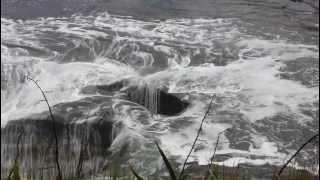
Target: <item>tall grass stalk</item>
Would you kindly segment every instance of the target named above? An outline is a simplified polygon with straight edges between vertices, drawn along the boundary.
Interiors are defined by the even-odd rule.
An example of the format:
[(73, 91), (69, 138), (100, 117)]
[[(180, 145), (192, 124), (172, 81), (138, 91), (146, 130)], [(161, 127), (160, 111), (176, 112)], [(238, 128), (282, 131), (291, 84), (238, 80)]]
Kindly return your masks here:
[(190, 150), (183, 164), (182, 170), (181, 171), (179, 175), (179, 180), (182, 178), (185, 168), (185, 167), (190, 156), (195, 147), (196, 143), (197, 142), (199, 137), (202, 130), (202, 127), (204, 122), (210, 111), (214, 98), (216, 97), (214, 93), (211, 97), (211, 99), (208, 107), (206, 112), (201, 121), (200, 126), (197, 132), (197, 134), (194, 140)]
[(305, 146), (315, 140), (319, 135), (319, 133), (316, 134), (310, 138), (299, 147), (299, 148), (288, 160), (280, 169), (277, 174), (277, 175), (278, 180), (284, 170), (288, 165), (299, 153)]
[(52, 112), (52, 110), (46, 95), (45, 93), (37, 81), (32, 78), (28, 76), (26, 76), (27, 80), (29, 80), (33, 82), (41, 92), (45, 102), (46, 102), (49, 112), (52, 122), (52, 127), (55, 143), (55, 162), (57, 167), (58, 175), (57, 179), (60, 180), (62, 180), (62, 172), (60, 167), (59, 158), (59, 152), (58, 141), (58, 137), (56, 127), (56, 122)]

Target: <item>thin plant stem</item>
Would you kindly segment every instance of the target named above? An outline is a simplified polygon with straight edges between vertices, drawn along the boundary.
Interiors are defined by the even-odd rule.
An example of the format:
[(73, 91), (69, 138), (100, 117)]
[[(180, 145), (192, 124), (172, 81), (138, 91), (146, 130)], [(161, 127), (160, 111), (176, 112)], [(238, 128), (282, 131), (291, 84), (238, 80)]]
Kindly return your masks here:
[(218, 133), (218, 134), (214, 150), (213, 154), (210, 159), (210, 163), (208, 164), (208, 168), (211, 175), (213, 175), (212, 171), (211, 171), (214, 159), (215, 159), (216, 151), (217, 151), (217, 147), (218, 147), (221, 134), (228, 130), (229, 129), (226, 129), (222, 131)]
[(205, 113), (205, 114), (202, 119), (201, 122), (200, 126), (197, 132), (197, 134), (192, 145), (190, 150), (183, 164), (183, 166), (179, 176), (179, 180), (182, 178), (185, 168), (185, 167), (190, 156), (195, 147), (196, 143), (197, 142), (199, 137), (202, 130), (202, 127), (204, 122), (210, 111), (211, 107), (212, 104), (215, 97), (214, 93), (211, 97), (211, 99), (208, 107), (206, 112)]
[(58, 137), (56, 127), (56, 122), (53, 115), (51, 107), (45, 93), (41, 87), (40, 86), (38, 82), (32, 78), (28, 76), (27, 75), (27, 80), (29, 80), (33, 82), (41, 92), (45, 102), (46, 102), (49, 112), (52, 122), (52, 127), (55, 143), (55, 162), (57, 167), (58, 173), (58, 179), (61, 180), (62, 180), (62, 174), (59, 161), (59, 154), (58, 141)]
[(277, 176), (280, 177), (280, 176), (284, 170), (288, 165), (299, 153), (305, 146), (314, 140), (319, 136), (319, 133), (316, 134), (310, 138), (304, 143), (299, 147), (299, 148), (288, 160), (281, 168), (278, 172)]

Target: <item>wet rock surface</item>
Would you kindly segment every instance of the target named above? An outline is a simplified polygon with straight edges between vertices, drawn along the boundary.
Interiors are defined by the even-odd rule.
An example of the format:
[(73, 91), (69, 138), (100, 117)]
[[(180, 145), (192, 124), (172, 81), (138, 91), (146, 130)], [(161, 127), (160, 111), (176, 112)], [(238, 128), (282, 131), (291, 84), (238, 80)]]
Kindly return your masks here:
[[(111, 153), (108, 149), (116, 135), (114, 131), (114, 120), (110, 99), (105, 97), (97, 96), (95, 97), (85, 98), (79, 101), (59, 104), (52, 107), (55, 119), (56, 132), (58, 137), (59, 159), (63, 172), (67, 173), (66, 176), (70, 175), (75, 173), (77, 165), (79, 162), (80, 152), (82, 152), (83, 164), (92, 168), (84, 169), (85, 173), (90, 173), (98, 171), (102, 169)], [(23, 174), (28, 173), (37, 173), (41, 169), (49, 168), (44, 173), (45, 176), (55, 171), (55, 167), (54, 154), (55, 148), (53, 132), (53, 125), (48, 113), (44, 112), (45, 113), (37, 114), (18, 120), (10, 121), (5, 127), (1, 128), (1, 170), (3, 175), (6, 175), (13, 163), (17, 153), (17, 142), (19, 142), (19, 156), (18, 161)], [(20, 134), (22, 138), (18, 141)]]
[[(122, 124), (115, 125), (115, 112), (112, 106), (115, 96), (122, 90), (127, 95), (122, 95), (120, 99), (129, 100), (126, 104), (134, 108), (136, 103), (154, 113), (170, 116), (176, 115), (180, 113), (188, 106), (187, 102), (180, 100), (179, 95), (169, 94), (165, 90), (153, 89), (149, 89), (146, 85), (142, 88), (134, 87), (127, 88), (128, 84), (128, 80), (122, 80), (106, 85), (88, 86), (82, 89), (82, 94), (93, 95), (73, 102), (60, 103), (56, 105), (52, 106), (59, 144), (59, 157), (62, 168), (68, 172), (68, 175), (76, 173), (77, 162), (79, 163), (80, 152), (86, 151), (82, 153), (84, 165), (90, 167), (85, 173), (88, 174), (101, 171), (106, 165), (108, 160), (119, 161), (119, 158), (111, 157), (112, 153), (109, 149), (113, 141), (119, 131), (114, 129), (117, 126)], [(48, 172), (45, 176), (55, 171), (53, 124), (47, 111), (24, 118), (10, 121), (6, 126), (1, 129), (1, 138), (2, 168), (3, 172), (8, 172), (11, 167), (17, 152), (17, 144), (20, 134), (23, 134), (19, 144), (19, 162), (24, 173), (29, 173), (49, 166)], [(115, 155), (127, 153), (124, 146)], [(147, 117), (141, 117), (142, 119)]]

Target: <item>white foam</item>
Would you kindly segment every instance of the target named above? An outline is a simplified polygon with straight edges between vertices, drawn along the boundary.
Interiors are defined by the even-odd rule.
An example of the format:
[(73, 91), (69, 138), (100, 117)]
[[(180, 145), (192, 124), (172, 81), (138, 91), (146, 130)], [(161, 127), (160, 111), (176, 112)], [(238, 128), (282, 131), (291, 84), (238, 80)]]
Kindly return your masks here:
[[(246, 45), (240, 53), (247, 51), (247, 46), (257, 47), (266, 52), (265, 56), (252, 58), (249, 60), (239, 60), (226, 66), (222, 67), (211, 65), (205, 65), (196, 67), (174, 68), (148, 76), (147, 81), (159, 84), (167, 84), (169, 87), (169, 92), (178, 93), (187, 93), (194, 92), (211, 94), (215, 92), (219, 96), (232, 98), (225, 102), (225, 111), (236, 112), (242, 113), (246, 118), (252, 122), (281, 113), (290, 114), (294, 114), (300, 122), (312, 120), (301, 113), (299, 109), (299, 104), (311, 103), (319, 96), (319, 92), (318, 88), (309, 88), (296, 81), (281, 79), (278, 75), (283, 61), (293, 60), (303, 57), (307, 57), (316, 58), (318, 49), (314, 46), (296, 44), (289, 44), (282, 41), (278, 42), (265, 40), (245, 40), (238, 43), (242, 46)], [(269, 164), (280, 165), (286, 157), (286, 154), (280, 153), (275, 142), (269, 142), (267, 137), (255, 135), (251, 134), (254, 142), (259, 148), (250, 147), (249, 151), (243, 151), (229, 148), (227, 142), (222, 149), (217, 151), (217, 154), (236, 153), (241, 156), (236, 156), (220, 163), (229, 166), (234, 166), (240, 163), (247, 163), (257, 165)], [(173, 155), (182, 156), (181, 161), (185, 157), (191, 145), (198, 127), (193, 125), (185, 129), (180, 130), (176, 133), (168, 133), (161, 137), (164, 147)], [(205, 143), (207, 147), (199, 151), (192, 154), (190, 161), (196, 160), (201, 164), (206, 164), (211, 155), (214, 143), (217, 135), (203, 133), (200, 139), (211, 139), (211, 141)], [(194, 102), (198, 108), (190, 110), (186, 113), (190, 114), (204, 111), (203, 110), (206, 106), (199, 102)], [(214, 124), (204, 124), (204, 128), (216, 133), (219, 132)], [(249, 155), (261, 156), (261, 158), (251, 159)], [(199, 119), (195, 118), (193, 124), (199, 124)], [(239, 97), (244, 98), (244, 101), (239, 99)], [(250, 43), (253, 42), (259, 42), (258, 44)], [(258, 46), (259, 43), (264, 46)], [(228, 127), (227, 123), (224, 128)], [(204, 145), (200, 141), (199, 144)], [(280, 59), (281, 61), (274, 61)]]
[[(50, 104), (53, 105), (64, 102), (73, 101), (85, 97), (79, 93), (80, 89), (88, 85), (102, 84), (117, 80), (122, 77), (125, 78), (129, 76), (137, 76), (136, 72), (132, 69), (125, 66), (122, 67), (112, 63), (106, 63), (102, 65), (87, 63), (80, 63), (58, 64), (54, 62), (40, 61), (34, 65), (33, 69), (36, 69), (28, 75), (39, 81), (41, 88), (48, 92), (47, 94)], [(21, 118), (33, 113), (38, 113), (47, 110), (46, 105), (39, 101), (43, 99), (40, 92), (31, 81), (26, 81), (21, 85), (21, 89), (4, 103), (2, 105), (1, 122), (2, 126), (6, 124), (7, 120)]]
[[(197, 97), (191, 103), (186, 112), (177, 117), (152, 116), (147, 124), (139, 121), (139, 112), (133, 111), (129, 105), (121, 105), (122, 102), (114, 101), (114, 108), (117, 112), (117, 118), (123, 125), (122, 130), (113, 143), (112, 148), (118, 147), (130, 136), (147, 142), (148, 137), (160, 138), (164, 149), (169, 151), (173, 155), (184, 157), (187, 153), (194, 138), (207, 104), (198, 93), (216, 93), (218, 97), (228, 99), (223, 101), (219, 110), (243, 114), (243, 120), (253, 123), (257, 120), (280, 113), (296, 114), (303, 121), (311, 120), (299, 111), (299, 105), (312, 102), (319, 96), (319, 90), (315, 88), (309, 88), (295, 81), (281, 79), (278, 75), (283, 62), (303, 58), (318, 58), (318, 46), (288, 43), (282, 40), (265, 40), (243, 34), (233, 22), (239, 19), (171, 19), (164, 21), (140, 21), (125, 17), (115, 17), (104, 13), (96, 17), (75, 15), (70, 18), (45, 18), (33, 20), (17, 21), (1, 18), (1, 51), (1, 64), (27, 64), (27, 69), (18, 73), (27, 73), (39, 81), (42, 88), (52, 92), (47, 94), (52, 105), (63, 102), (76, 100), (83, 97), (79, 92), (81, 88), (87, 85), (108, 83), (124, 78), (131, 78), (130, 83), (138, 83), (144, 81), (156, 85), (167, 85), (172, 93), (192, 93)], [(60, 64), (47, 60), (55, 60), (59, 52), (49, 52), (39, 41), (39, 37), (45, 37), (49, 32), (68, 37), (75, 47), (82, 45), (88, 47), (90, 51), (96, 53), (86, 41), (101, 38), (112, 38), (112, 44), (94, 57), (92, 63), (76, 62)], [(16, 84), (4, 91), (13, 93), (5, 101), (1, 100), (1, 127), (9, 120), (25, 116), (29, 114), (46, 110), (45, 104), (38, 101), (43, 98), (31, 82), (24, 82), (20, 84)], [(277, 164), (284, 155), (278, 152), (276, 142), (269, 142), (268, 138), (261, 135), (251, 134), (251, 139), (258, 148), (250, 147), (249, 152), (230, 148), (226, 137), (222, 135), (220, 144), (217, 154), (229, 153), (239, 155), (220, 163), (232, 166), (238, 162), (246, 162), (260, 165), (266, 163)], [(144, 66), (151, 66), (156, 61), (146, 52), (139, 52), (138, 43), (153, 47), (157, 51), (164, 53), (168, 58), (168, 66), (166, 70), (142, 77), (131, 67), (107, 56), (113, 53), (119, 60), (120, 52), (128, 43), (135, 47), (132, 53), (144, 60)], [(224, 66), (216, 66), (211, 63), (204, 63), (198, 66), (190, 66), (191, 54), (187, 53), (183, 56), (179, 56), (175, 46), (182, 49), (190, 48), (199, 53), (201, 47), (207, 54), (222, 55), (216, 48), (223, 43), (234, 46), (234, 50), (239, 50), (239, 59)], [(218, 133), (233, 126), (231, 122), (216, 123), (219, 119), (215, 121), (208, 121), (204, 124), (202, 133), (200, 137), (200, 145), (204, 147), (196, 151), (189, 160), (196, 160), (203, 164), (207, 163), (211, 155)], [(6, 47), (5, 43), (17, 44), (36, 48), (48, 53), (43, 57), (34, 57), (21, 48), (14, 49)], [(170, 125), (179, 118), (190, 118), (191, 123), (176, 130), (170, 129)], [(267, 157), (266, 159), (250, 159), (249, 155), (259, 155)], [(229, 46), (224, 49), (227, 54), (232, 54), (231, 50)], [(208, 62), (215, 59), (208, 59)]]
[[(219, 67), (211, 65), (204, 66), (190, 67), (175, 69), (171, 69), (151, 75), (147, 77), (148, 81), (160, 84), (167, 84), (169, 87), (169, 92), (181, 93), (182, 92), (186, 93), (191, 92), (214, 93), (224, 94), (227, 93), (236, 93), (245, 96), (248, 102), (239, 102), (243, 105), (239, 110), (249, 117), (253, 121), (266, 117), (271, 116), (277, 113), (290, 110), (296, 112), (299, 104), (310, 103), (318, 96), (319, 92), (317, 88), (309, 88), (296, 81), (282, 79), (277, 75), (280, 73), (279, 68), (282, 64), (274, 61), (274, 57), (269, 55), (266, 57), (257, 58), (253, 61), (246, 61), (240, 60), (223, 67)], [(293, 49), (301, 49), (302, 52), (309, 52), (304, 56), (314, 56), (314, 52), (312, 52), (290, 45), (284, 48), (293, 47)]]

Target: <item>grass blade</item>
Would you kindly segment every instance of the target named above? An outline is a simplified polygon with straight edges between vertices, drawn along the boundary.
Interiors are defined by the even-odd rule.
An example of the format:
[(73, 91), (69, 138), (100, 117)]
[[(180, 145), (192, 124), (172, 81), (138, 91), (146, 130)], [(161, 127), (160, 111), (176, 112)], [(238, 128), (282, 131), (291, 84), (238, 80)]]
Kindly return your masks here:
[(134, 170), (132, 166), (130, 166), (130, 169), (135, 177), (139, 180), (143, 180), (143, 178), (138, 175), (138, 173)]
[(165, 164), (169, 172), (170, 176), (172, 180), (176, 180), (176, 176), (172, 167), (170, 163), (164, 153), (160, 147), (157, 142), (155, 142), (156, 146), (157, 146), (158, 150), (160, 153), (164, 162), (165, 162)]

